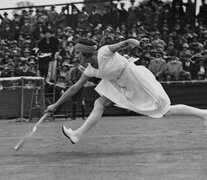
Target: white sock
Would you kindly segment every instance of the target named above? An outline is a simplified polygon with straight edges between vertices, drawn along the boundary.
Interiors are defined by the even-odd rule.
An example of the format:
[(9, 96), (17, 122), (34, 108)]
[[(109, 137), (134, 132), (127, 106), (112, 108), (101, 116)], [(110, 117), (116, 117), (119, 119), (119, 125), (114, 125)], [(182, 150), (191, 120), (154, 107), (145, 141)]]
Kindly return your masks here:
[(83, 135), (91, 129), (98, 121), (102, 116), (103, 112), (104, 112), (104, 108), (103, 106), (98, 99), (94, 102), (94, 107), (92, 111), (87, 119), (81, 127), (74, 131), (73, 132), (75, 136), (79, 139), (80, 139), (82, 135)]

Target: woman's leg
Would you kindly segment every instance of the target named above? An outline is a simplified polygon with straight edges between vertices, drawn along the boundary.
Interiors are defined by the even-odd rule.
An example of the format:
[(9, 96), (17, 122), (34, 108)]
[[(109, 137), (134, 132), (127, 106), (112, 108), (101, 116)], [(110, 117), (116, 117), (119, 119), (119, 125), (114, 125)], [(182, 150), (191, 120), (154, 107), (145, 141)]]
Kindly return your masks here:
[(77, 143), (81, 137), (83, 135), (91, 129), (98, 121), (101, 117), (104, 111), (105, 107), (106, 107), (112, 104), (112, 102), (108, 99), (105, 97), (103, 96), (99, 98), (94, 102), (94, 107), (92, 111), (87, 119), (81, 127), (74, 131), (73, 131), (70, 129), (65, 128), (65, 126), (63, 126), (63, 133), (69, 138), (72, 143)]
[(198, 117), (204, 120), (205, 121), (207, 121), (207, 110), (205, 109), (201, 109), (193, 107), (186, 105), (181, 104), (177, 105), (171, 105), (169, 110), (166, 115), (168, 116), (169, 115), (185, 115)]

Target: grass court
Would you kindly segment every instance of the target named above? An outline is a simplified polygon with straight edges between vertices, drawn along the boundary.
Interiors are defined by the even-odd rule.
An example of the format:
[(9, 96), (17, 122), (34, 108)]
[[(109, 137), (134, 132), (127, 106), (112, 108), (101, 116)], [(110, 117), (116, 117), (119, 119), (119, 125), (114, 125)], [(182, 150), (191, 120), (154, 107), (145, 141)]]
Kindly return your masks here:
[(107, 116), (102, 118), (96, 126), (82, 138), (78, 144), (72, 145), (68, 139), (62, 134), (61, 127), (64, 123), (68, 127), (75, 129), (80, 126), (84, 121), (80, 118), (74, 121), (59, 118), (52, 122), (47, 120), (41, 124), (30, 141), (25, 144), (20, 150), (15, 151), (14, 147), (19, 140), (35, 123), (22, 122), (18, 123), (13, 120), (0, 120), (0, 180), (83, 180), (207, 180), (207, 136), (202, 120), (192, 117), (182, 116), (164, 117), (160, 119), (154, 119), (143, 116), (117, 116), (109, 117)]

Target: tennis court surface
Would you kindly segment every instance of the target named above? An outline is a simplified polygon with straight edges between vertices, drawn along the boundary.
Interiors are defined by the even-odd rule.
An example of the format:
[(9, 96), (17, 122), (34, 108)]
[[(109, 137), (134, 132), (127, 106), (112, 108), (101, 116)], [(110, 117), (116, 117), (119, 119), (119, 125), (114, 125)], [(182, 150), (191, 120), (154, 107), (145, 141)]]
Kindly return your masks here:
[(202, 121), (196, 118), (181, 116), (166, 117), (159, 119), (154, 119), (142, 116), (124, 116), (122, 117), (103, 117), (95, 127), (83, 137), (78, 144), (72, 145), (68, 139), (61, 133), (61, 127), (63, 124), (74, 129), (78, 127), (84, 122), (81, 118), (74, 121), (62, 119), (57, 119), (53, 122), (46, 121), (42, 123), (30, 141), (25, 144), (19, 151), (15, 151), (14, 147), (19, 140), (35, 123), (18, 123), (13, 120), (0, 120), (0, 180), (71, 180), (207, 180), (207, 135)]

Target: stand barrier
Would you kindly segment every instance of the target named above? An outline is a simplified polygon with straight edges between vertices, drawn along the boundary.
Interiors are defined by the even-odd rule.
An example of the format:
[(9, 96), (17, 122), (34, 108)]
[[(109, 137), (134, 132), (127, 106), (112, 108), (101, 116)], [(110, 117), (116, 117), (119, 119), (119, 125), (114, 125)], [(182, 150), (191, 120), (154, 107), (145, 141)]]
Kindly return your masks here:
[[(165, 90), (169, 96), (172, 104), (184, 104), (189, 105), (200, 108), (206, 108), (207, 110), (207, 81), (205, 80), (200, 81), (196, 80), (197, 81), (181, 81), (161, 82), (162, 85)], [(95, 90), (94, 91), (95, 86), (87, 86), (89, 87), (85, 87), (84, 94), (85, 92), (86, 110), (86, 114), (90, 113), (93, 107), (94, 100), (99, 96)], [(109, 108), (108, 108), (104, 111), (104, 115), (132, 115), (137, 114), (124, 109), (122, 109), (114, 106)], [(66, 108), (67, 113), (70, 114), (72, 113), (72, 108), (71, 103), (69, 100), (68, 102), (64, 104), (58, 113), (59, 114), (64, 114)], [(78, 111), (77, 109), (77, 112), (80, 116), (80, 107)]]
[(31, 110), (34, 106), (38, 106), (40, 117), (44, 110), (44, 78), (38, 77), (9, 77), (7, 78), (0, 78), (0, 118), (19, 118), (21, 122), (23, 119), (24, 121), (24, 117), (29, 117), (30, 113), (32, 113)]
[[(44, 83), (44, 79), (39, 77), (16, 77), (12, 78), (0, 78), (0, 118), (18, 118), (22, 119), (29, 116), (31, 105), (31, 100), (34, 94), (34, 89), (39, 88), (40, 95), (37, 100), (38, 104), (42, 106), (42, 113), (44, 110), (45, 104)], [(172, 104), (180, 104), (180, 103), (189, 105), (200, 108), (207, 108), (207, 81), (205, 80), (199, 81), (187, 81), (165, 82), (161, 82), (163, 87), (169, 96)], [(85, 95), (86, 109), (86, 116), (90, 113), (93, 107), (94, 100), (99, 96), (95, 90), (94, 91), (95, 86), (87, 86), (84, 90)], [(116, 107), (112, 106), (114, 107), (107, 108), (103, 115), (135, 115), (127, 110)], [(70, 100), (63, 104), (57, 111), (55, 115), (60, 116), (71, 115), (72, 111), (72, 105)], [(80, 107), (77, 107), (77, 116), (81, 115)], [(46, 101), (46, 106), (48, 105)]]

